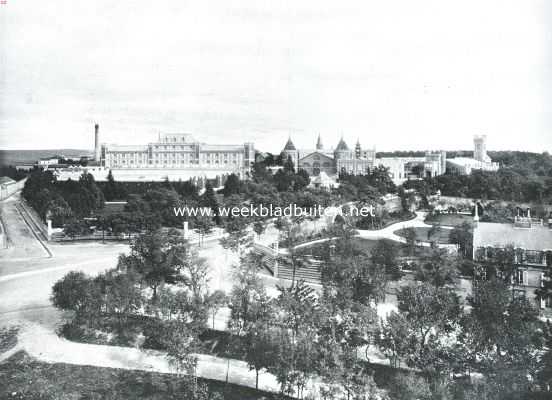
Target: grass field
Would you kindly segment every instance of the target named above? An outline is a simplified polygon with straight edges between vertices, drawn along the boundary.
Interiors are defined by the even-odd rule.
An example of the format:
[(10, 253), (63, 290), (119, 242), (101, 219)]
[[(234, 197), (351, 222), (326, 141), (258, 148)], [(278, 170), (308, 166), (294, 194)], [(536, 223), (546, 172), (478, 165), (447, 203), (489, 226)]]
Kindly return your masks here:
[(469, 215), (459, 214), (439, 214), (437, 215), (430, 215), (426, 218), (425, 222), (429, 224), (437, 224), (445, 226), (458, 226), (465, 222), (469, 223), (471, 225), (473, 221), (473, 217)]
[[(417, 227), (413, 228), (416, 233), (416, 240), (422, 242), (435, 242), (441, 244), (451, 244), (449, 236), (451, 231), (450, 229), (446, 229), (440, 228), (430, 236), (428, 236), (431, 228), (421, 227)], [(405, 237), (406, 229), (402, 229), (395, 232), (395, 234)]]
[[(62, 400), (85, 399), (89, 400), (96, 399), (130, 400), (143, 399), (153, 400), (180, 399), (190, 399), (185, 380), (174, 375), (138, 371), (65, 364), (49, 364), (35, 361), (24, 352), (18, 352), (0, 365), (0, 399), (29, 399), (34, 400), (51, 399)], [(226, 400), (252, 400), (263, 399), (268, 400), (283, 399), (278, 395), (222, 382), (200, 379), (200, 383), (205, 384), (209, 393), (209, 399)]]

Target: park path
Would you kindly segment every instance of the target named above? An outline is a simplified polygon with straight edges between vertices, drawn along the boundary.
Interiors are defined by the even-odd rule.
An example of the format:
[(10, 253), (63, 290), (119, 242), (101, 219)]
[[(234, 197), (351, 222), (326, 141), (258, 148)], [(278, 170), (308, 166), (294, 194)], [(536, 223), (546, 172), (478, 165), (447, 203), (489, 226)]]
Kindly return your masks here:
[[(164, 352), (152, 350), (142, 350), (137, 348), (80, 343), (66, 340), (60, 337), (52, 330), (42, 325), (29, 322), (20, 326), (17, 345), (0, 356), (0, 362), (19, 351), (24, 351), (30, 356), (39, 361), (47, 363), (61, 363), (90, 366), (175, 374), (176, 370), (168, 361)], [(254, 370), (250, 370), (246, 362), (239, 360), (222, 358), (204, 354), (195, 354), (198, 359), (197, 372), (198, 377), (226, 382), (226, 375), (228, 370), (228, 382), (235, 384), (255, 388), (256, 375)], [(259, 389), (271, 392), (279, 392), (280, 387), (275, 376), (265, 371), (261, 371), (259, 375)]]
[[(425, 220), (427, 212), (416, 211), (416, 217), (410, 220), (398, 222), (379, 230), (358, 230), (358, 236), (365, 239), (375, 240), (382, 239), (386, 239), (402, 243), (406, 243), (406, 239), (403, 237), (396, 234), (395, 232), (402, 229), (413, 228), (430, 228), (434, 225), (427, 224)], [(422, 241), (424, 242), (417, 242), (417, 245), (428, 247), (432, 246), (430, 242)], [(438, 243), (438, 248), (451, 248), (451, 246), (455, 247), (454, 245)], [(453, 227), (441, 226), (440, 229), (451, 229)]]
[[(426, 224), (425, 219), (428, 212), (416, 212), (416, 217), (410, 220), (397, 222), (381, 229), (375, 230), (366, 230), (356, 229), (357, 233), (356, 236), (364, 239), (373, 240), (385, 239), (406, 244), (406, 239), (403, 237), (396, 234), (395, 232), (402, 229), (419, 227), (430, 228), (434, 225)], [(325, 238), (317, 239), (299, 244), (295, 248), (297, 249), (314, 245), (314, 244), (323, 243), (337, 238), (335, 237), (327, 237)], [(448, 248), (455, 247), (454, 245), (437, 243), (439, 248)], [(430, 247), (431, 243), (423, 241), (424, 242), (417, 242), (417, 245), (426, 247)], [(288, 250), (284, 248), (277, 250), (281, 254), (287, 254)], [(440, 229), (453, 229), (453, 227), (441, 226)]]

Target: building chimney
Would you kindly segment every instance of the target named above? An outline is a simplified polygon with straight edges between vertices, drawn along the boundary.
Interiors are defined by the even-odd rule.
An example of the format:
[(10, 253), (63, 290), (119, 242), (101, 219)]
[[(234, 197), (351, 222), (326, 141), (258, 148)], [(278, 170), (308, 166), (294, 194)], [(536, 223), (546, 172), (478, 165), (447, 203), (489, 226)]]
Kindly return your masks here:
[(94, 127), (95, 129), (95, 142), (94, 155), (94, 159), (96, 162), (100, 162), (101, 152), (100, 153), (101, 148), (99, 134), (99, 124), (96, 123)]

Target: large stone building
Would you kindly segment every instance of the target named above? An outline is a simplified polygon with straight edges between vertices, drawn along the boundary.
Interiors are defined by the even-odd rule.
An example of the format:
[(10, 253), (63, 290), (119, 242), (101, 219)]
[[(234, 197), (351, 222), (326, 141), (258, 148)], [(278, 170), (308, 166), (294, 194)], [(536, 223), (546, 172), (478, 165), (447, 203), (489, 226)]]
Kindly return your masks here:
[(328, 175), (335, 175), (340, 172), (345, 172), (353, 174), (365, 174), (368, 170), (374, 166), (375, 154), (375, 150), (362, 151), (359, 142), (353, 151), (349, 148), (342, 137), (335, 149), (325, 149), (319, 134), (315, 149), (297, 149), (290, 137), (281, 153), (285, 159), (291, 159), (295, 168), (304, 170), (312, 176), (317, 176), (322, 172)]
[(305, 170), (312, 176), (317, 176), (322, 172), (329, 176), (344, 172), (356, 175), (365, 174), (371, 169), (378, 166), (383, 166), (389, 169), (390, 176), (397, 184), (409, 179), (419, 178), (421, 176), (433, 177), (443, 174), (446, 168), (446, 155), (445, 151), (427, 152), (424, 157), (398, 157), (376, 158), (376, 149), (363, 149), (358, 139), (354, 149), (350, 149), (342, 137), (335, 149), (325, 149), (319, 135), (315, 149), (297, 149), (290, 137), (282, 150), (282, 157), (291, 159), (296, 168)]
[(473, 158), (465, 157), (456, 157), (447, 160), (447, 168), (449, 173), (461, 175), (469, 175), (473, 170), (496, 171), (500, 168), (498, 162), (492, 162), (491, 158), (487, 155), (486, 144), (487, 139), (486, 135), (476, 135), (474, 138), (474, 147)]
[(58, 171), (58, 179), (73, 179), (84, 172), (92, 173), (98, 181), (105, 179), (110, 170), (116, 180), (125, 181), (143, 181), (186, 180), (194, 178), (203, 178), (212, 179), (225, 176), (233, 173), (242, 178), (246, 178), (250, 172), (255, 155), (254, 144), (250, 142), (233, 145), (202, 143), (189, 134), (160, 134), (156, 141), (143, 145), (121, 145), (100, 143), (99, 126), (95, 124), (95, 161), (85, 168), (68, 168)]

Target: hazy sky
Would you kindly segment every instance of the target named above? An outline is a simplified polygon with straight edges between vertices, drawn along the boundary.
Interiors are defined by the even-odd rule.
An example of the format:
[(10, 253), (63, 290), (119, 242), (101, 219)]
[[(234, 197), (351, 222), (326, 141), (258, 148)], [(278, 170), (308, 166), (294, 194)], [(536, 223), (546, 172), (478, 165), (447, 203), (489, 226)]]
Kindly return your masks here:
[(103, 142), (133, 144), (152, 142), (159, 132), (191, 132), (201, 141), (219, 143), (254, 141), (258, 149), (279, 152), (290, 134), (297, 145), (312, 147), (320, 131), (325, 145), (335, 146), (342, 133), (351, 146), (359, 136), (363, 146), (381, 149), (471, 149), (473, 134), (487, 134), (489, 149), (552, 151), (552, 1), (522, 0), (347, 1), (203, 0), (192, 1), (70, 0), (7, 0), (7, 5), (0, 5), (0, 147), (9, 149), (68, 148), (93, 148), (93, 122), (100, 123)]

